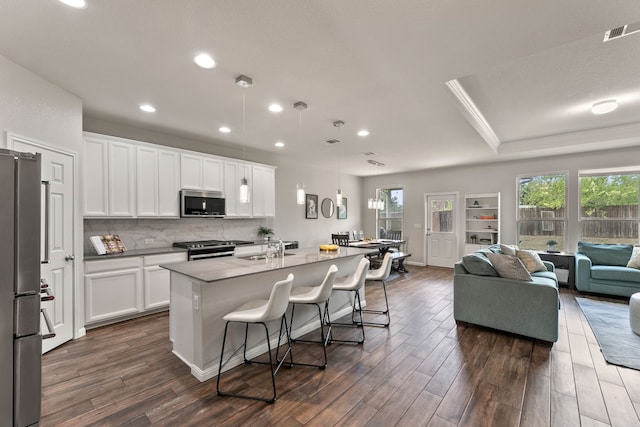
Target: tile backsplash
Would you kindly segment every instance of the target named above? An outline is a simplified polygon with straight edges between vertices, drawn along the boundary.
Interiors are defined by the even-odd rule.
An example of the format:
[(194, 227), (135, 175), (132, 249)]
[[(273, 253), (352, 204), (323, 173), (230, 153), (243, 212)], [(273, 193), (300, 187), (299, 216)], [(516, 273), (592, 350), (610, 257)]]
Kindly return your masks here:
[(90, 236), (99, 235), (118, 234), (128, 249), (136, 249), (170, 247), (176, 241), (185, 241), (215, 239), (220, 240), (258, 240), (257, 230), (260, 225), (266, 225), (266, 219), (244, 219), (183, 218), (179, 219), (84, 219), (84, 254), (94, 254), (95, 252), (89, 240)]

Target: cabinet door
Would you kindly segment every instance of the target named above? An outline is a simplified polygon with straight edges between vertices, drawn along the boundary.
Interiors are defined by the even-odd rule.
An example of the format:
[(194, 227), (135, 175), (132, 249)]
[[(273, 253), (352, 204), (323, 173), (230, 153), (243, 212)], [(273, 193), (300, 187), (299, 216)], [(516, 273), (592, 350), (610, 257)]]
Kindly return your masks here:
[(84, 216), (91, 217), (93, 216), (100, 217), (108, 216), (108, 180), (107, 176), (108, 170), (107, 164), (108, 160), (108, 142), (104, 140), (92, 138), (85, 138), (84, 151), (84, 169), (83, 173), (84, 205)]
[(179, 217), (179, 201), (180, 179), (180, 173), (179, 154), (175, 152), (160, 150), (158, 156), (158, 215), (162, 217)]
[(89, 274), (85, 274), (85, 314), (87, 323), (102, 321), (125, 315), (139, 313), (142, 309), (142, 276), (140, 267), (135, 269), (115, 270)]
[(146, 147), (138, 146), (136, 154), (136, 212), (138, 217), (153, 217), (158, 216), (158, 150), (150, 147)]
[(203, 159), (203, 176), (202, 180), (203, 184), (203, 190), (212, 191), (224, 191), (223, 182), (223, 162), (221, 159), (205, 157)]
[(135, 149), (133, 145), (121, 142), (109, 141), (108, 177), (109, 187), (109, 216), (134, 217), (135, 167), (134, 161), (135, 157)]
[(202, 176), (203, 160), (202, 156), (187, 154), (181, 154), (180, 175), (181, 176), (180, 183), (182, 189), (189, 189), (202, 190), (203, 188)]
[[(251, 166), (246, 166), (243, 162), (233, 161), (224, 161), (224, 186), (226, 202), (226, 211), (227, 216), (244, 217), (251, 217), (252, 209), (251, 203), (239, 203), (239, 189), (241, 177), (246, 177), (249, 181), (250, 188), (252, 183), (251, 170)], [(253, 195), (251, 190), (250, 196)]]
[(147, 310), (168, 306), (170, 299), (170, 271), (158, 266), (144, 267), (144, 309)]
[(253, 216), (264, 217), (271, 217), (275, 216), (275, 172), (274, 168), (253, 165), (252, 169), (253, 181)]

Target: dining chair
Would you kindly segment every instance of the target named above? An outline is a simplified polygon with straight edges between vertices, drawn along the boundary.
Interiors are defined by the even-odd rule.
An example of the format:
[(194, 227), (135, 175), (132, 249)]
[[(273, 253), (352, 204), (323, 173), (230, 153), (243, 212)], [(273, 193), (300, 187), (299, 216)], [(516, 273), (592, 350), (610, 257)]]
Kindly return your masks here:
[[(331, 330), (331, 321), (329, 315), (329, 300), (333, 288), (335, 277), (338, 271), (338, 267), (332, 264), (329, 268), (321, 284), (316, 286), (303, 286), (293, 289), (289, 298), (289, 302), (292, 306), (291, 315), (291, 320), (289, 324), (290, 331), (293, 327), (295, 310), (296, 305), (301, 304), (308, 304), (315, 305), (318, 311), (318, 316), (320, 323), (320, 341), (314, 340), (292, 339), (292, 342), (312, 343), (321, 344), (323, 348), (324, 361), (321, 365), (306, 363), (292, 362), (293, 365), (316, 367), (321, 369), (325, 369), (327, 365), (327, 357), (326, 348)], [(328, 326), (327, 334), (324, 333), (325, 326)], [(320, 309), (323, 303), (324, 309)], [(293, 359), (293, 349), (292, 354), (291, 359)]]
[(381, 314), (386, 315), (386, 322), (362, 322), (368, 326), (373, 326), (388, 327), (390, 323), (390, 315), (385, 282), (389, 277), (393, 260), (393, 256), (391, 252), (386, 252), (381, 265), (378, 269), (370, 270), (366, 271), (366, 281), (371, 282), (376, 281), (382, 284), (384, 294), (386, 309), (382, 310), (363, 309), (362, 312), (365, 313)]
[[(272, 404), (276, 399), (276, 389), (275, 376), (284, 362), (285, 358), (289, 355), (291, 364), (293, 362), (291, 355), (291, 342), (285, 314), (288, 306), (294, 275), (290, 273), (286, 279), (276, 282), (273, 286), (268, 300), (255, 300), (247, 302), (223, 317), (226, 322), (222, 345), (216, 388), (218, 396), (229, 396), (264, 401)], [(246, 364), (255, 363), (269, 365), (271, 374), (273, 396), (269, 398), (253, 395), (231, 393), (220, 389), (223, 366), (236, 355), (236, 354), (243, 347), (243, 357)], [(256, 361), (247, 359), (246, 353), (248, 329), (250, 324), (258, 324), (263, 326), (265, 331), (269, 357), (269, 362)], [(274, 365), (271, 353), (270, 335), (267, 322), (280, 319), (280, 330), (278, 340), (278, 346), (282, 336), (283, 326), (287, 339), (287, 349), (283, 358), (278, 364)], [(228, 359), (223, 362), (225, 346), (229, 324), (233, 322), (245, 323), (245, 332), (244, 343), (238, 347)]]
[(333, 234), (331, 235), (333, 244), (337, 244), (339, 246), (349, 246), (349, 235), (347, 234)]
[[(347, 326), (360, 328), (362, 337), (360, 340), (354, 340), (334, 339), (331, 330), (328, 335), (330, 342), (335, 342), (361, 344), (365, 341), (365, 334), (362, 313), (362, 307), (360, 297), (360, 291), (364, 286), (366, 277), (366, 273), (369, 268), (370, 263), (368, 259), (363, 257), (360, 261), (354, 273), (344, 278), (339, 278), (334, 281), (333, 290), (350, 292), (354, 293), (351, 318), (351, 323), (341, 323), (331, 322), (331, 326)], [(360, 320), (356, 320), (355, 315), (357, 312)]]

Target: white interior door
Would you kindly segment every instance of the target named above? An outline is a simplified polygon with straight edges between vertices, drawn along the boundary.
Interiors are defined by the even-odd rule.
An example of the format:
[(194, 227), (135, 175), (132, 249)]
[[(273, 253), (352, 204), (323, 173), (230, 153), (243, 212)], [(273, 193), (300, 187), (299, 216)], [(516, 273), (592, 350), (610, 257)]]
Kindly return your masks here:
[(425, 210), (426, 238), (427, 265), (445, 267), (452, 267), (457, 260), (457, 233), (456, 228), (457, 195), (452, 193), (450, 194), (430, 194), (426, 195)]
[[(72, 339), (73, 335), (73, 304), (74, 272), (75, 266), (73, 245), (74, 239), (74, 155), (47, 148), (39, 144), (13, 136), (10, 136), (9, 146), (18, 151), (39, 152), (42, 156), (42, 180), (49, 182), (48, 203), (49, 207), (48, 246), (48, 254), (42, 254), (50, 261), (41, 265), (41, 276), (52, 289), (55, 300), (43, 302), (41, 306), (46, 309), (53, 324), (57, 336), (43, 341), (43, 353), (48, 351)], [(43, 194), (43, 210), (45, 209), (44, 197), (48, 195)], [(43, 323), (43, 331), (46, 330)]]

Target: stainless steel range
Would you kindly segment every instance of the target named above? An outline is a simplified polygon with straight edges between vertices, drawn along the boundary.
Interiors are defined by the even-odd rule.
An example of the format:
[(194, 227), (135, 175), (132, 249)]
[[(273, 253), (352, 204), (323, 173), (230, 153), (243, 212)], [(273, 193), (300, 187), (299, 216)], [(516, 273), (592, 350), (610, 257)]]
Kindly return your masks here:
[(233, 240), (224, 241), (216, 240), (204, 240), (202, 241), (197, 241), (175, 242), (172, 246), (181, 248), (188, 249), (188, 260), (191, 261), (218, 257), (233, 256), (234, 252), (236, 246), (255, 244), (251, 241)]

